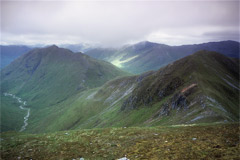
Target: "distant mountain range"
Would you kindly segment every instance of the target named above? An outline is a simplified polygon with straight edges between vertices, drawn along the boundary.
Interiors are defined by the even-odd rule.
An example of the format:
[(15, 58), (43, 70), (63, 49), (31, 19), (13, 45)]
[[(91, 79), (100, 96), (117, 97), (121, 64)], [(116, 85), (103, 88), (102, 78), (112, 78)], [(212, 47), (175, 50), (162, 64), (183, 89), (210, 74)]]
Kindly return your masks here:
[(115, 65), (126, 71), (136, 74), (142, 73), (151, 70), (156, 70), (174, 61), (194, 53), (201, 50), (206, 50), (213, 51), (226, 55), (224, 56), (239, 58), (239, 54), (240, 42), (231, 41), (213, 42), (192, 45), (172, 46), (144, 41), (146, 42), (141, 42), (133, 45), (125, 46), (119, 49), (109, 48), (97, 48), (90, 50), (84, 53), (95, 58), (104, 60), (110, 62)]
[[(34, 46), (30, 45), (0, 45), (1, 50), (0, 55), (0, 69), (3, 68), (22, 55), (26, 53), (34, 48), (38, 48), (47, 47), (49, 46), (39, 45)], [(84, 43), (82, 44), (66, 44), (60, 45), (60, 47), (68, 49), (72, 51), (73, 52), (85, 52), (91, 49), (92, 49), (93, 46), (88, 44), (84, 44)]]
[[(11, 126), (15, 121), (19, 122), (23, 118), (15, 106), (11, 100), (3, 95), (5, 92), (14, 94), (26, 101), (31, 111), (29, 118), (29, 124), (25, 131), (37, 133), (42, 132), (83, 128), (131, 126), (150, 126), (170, 124), (184, 124), (218, 122), (231, 122), (238, 121), (239, 117), (239, 59), (227, 57), (216, 52), (206, 51), (200, 51), (172, 63), (156, 71), (151, 71), (135, 76), (131, 76), (127, 73), (119, 69), (108, 62), (94, 59), (81, 53), (74, 53), (69, 50), (53, 46), (45, 48), (32, 50), (17, 59), (1, 71), (1, 96), (2, 100), (1, 125), (2, 131), (11, 130), (17, 127)], [(132, 51), (143, 50), (142, 48), (157, 48), (162, 45), (146, 42), (130, 47)], [(153, 56), (155, 52), (151, 52)]]
[(9, 64), (17, 58), (24, 54), (25, 53), (31, 50), (33, 48), (31, 47), (30, 47), (22, 45), (7, 45), (9, 46), (0, 45), (1, 50), (0, 55), (0, 69), (3, 68)]
[[(124, 70), (131, 73), (136, 74), (142, 73), (151, 70), (156, 70), (176, 60), (186, 56), (194, 53), (200, 50), (206, 50), (218, 52), (223, 54), (229, 57), (239, 58), (239, 50), (240, 46), (239, 42), (233, 41), (212, 42), (192, 45), (172, 46), (145, 41), (135, 44), (131, 45), (127, 45), (120, 48), (97, 48), (93, 45), (82, 43), (84, 44), (66, 44), (60, 45), (60, 47), (68, 49), (76, 53), (81, 52), (95, 58), (107, 61)], [(19, 57), (25, 53), (36, 47), (37, 46), (15, 45), (1, 46), (1, 52), (0, 69), (6, 66)]]

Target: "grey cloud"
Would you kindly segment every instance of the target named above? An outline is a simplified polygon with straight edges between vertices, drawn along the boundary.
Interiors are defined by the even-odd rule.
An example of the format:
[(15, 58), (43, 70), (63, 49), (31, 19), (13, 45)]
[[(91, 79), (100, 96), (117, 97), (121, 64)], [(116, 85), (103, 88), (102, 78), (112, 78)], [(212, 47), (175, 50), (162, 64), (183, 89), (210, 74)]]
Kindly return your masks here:
[(227, 30), (222, 30), (224, 31), (207, 32), (202, 35), (205, 37), (207, 37), (211, 39), (212, 40), (219, 40), (217, 41), (222, 40), (230, 39), (232, 40), (239, 41), (240, 39), (239, 30), (229, 30), (231, 31)]
[[(193, 41), (197, 43), (208, 40), (210, 38), (216, 39), (220, 37), (223, 39), (234, 37), (222, 32), (228, 28), (235, 28), (239, 27), (239, 1), (170, 1), (137, 1), (101, 2), (51, 1), (26, 2), (20, 1), (1, 1), (1, 21), (2, 43), (17, 43), (15, 39), (20, 36), (22, 43), (44, 43), (44, 38), (48, 38), (45, 43), (67, 43), (91, 42), (100, 43), (106, 46), (117, 46), (132, 41), (146, 40), (146, 39), (158, 42), (182, 44)], [(171, 40), (176, 34), (179, 39)], [(213, 33), (216, 27), (216, 34), (209, 34)], [(234, 31), (230, 29), (229, 33)]]

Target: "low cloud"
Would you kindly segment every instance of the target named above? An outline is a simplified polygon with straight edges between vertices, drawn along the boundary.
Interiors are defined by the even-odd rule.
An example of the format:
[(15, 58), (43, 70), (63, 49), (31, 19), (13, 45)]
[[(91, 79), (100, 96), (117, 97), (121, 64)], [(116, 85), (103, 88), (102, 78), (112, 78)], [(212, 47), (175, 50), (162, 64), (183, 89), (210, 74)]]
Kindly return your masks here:
[(79, 43), (83, 42), (88, 43), (97, 43), (106, 46), (117, 46), (132, 42), (146, 40), (174, 45), (190, 43), (199, 43), (211, 40), (226, 40), (231, 39), (236, 41), (239, 36), (239, 1), (174, 1), (170, 2), (164, 1), (137, 1), (101, 2), (51, 1), (40, 1), (36, 2), (26, 1), (1, 1), (1, 22), (2, 44), (50, 44)]

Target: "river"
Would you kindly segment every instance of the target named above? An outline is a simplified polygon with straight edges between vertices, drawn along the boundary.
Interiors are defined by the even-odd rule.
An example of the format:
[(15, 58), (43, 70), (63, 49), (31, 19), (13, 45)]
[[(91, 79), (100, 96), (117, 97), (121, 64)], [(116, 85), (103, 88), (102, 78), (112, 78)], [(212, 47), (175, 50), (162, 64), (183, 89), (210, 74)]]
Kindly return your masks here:
[(20, 132), (24, 131), (28, 125), (28, 121), (30, 114), (30, 108), (23, 107), (27, 105), (27, 102), (22, 100), (21, 98), (14, 95), (15, 94), (8, 93), (4, 93), (4, 96), (9, 96), (13, 98), (14, 99), (16, 99), (19, 103), (21, 105), (18, 107), (22, 110), (26, 110), (27, 113), (25, 117), (24, 115), (24, 121), (23, 121), (24, 123), (20, 130), (18, 131)]

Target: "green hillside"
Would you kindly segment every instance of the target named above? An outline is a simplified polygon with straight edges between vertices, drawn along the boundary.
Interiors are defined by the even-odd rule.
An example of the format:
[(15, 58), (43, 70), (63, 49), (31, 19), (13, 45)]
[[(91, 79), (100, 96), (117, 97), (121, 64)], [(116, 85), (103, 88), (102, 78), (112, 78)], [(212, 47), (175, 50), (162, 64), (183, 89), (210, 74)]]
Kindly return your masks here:
[[(1, 71), (1, 98), (5, 92), (14, 94), (28, 102), (29, 107), (31, 108), (30, 125), (37, 127), (40, 122), (48, 115), (62, 109), (54, 107), (56, 106), (72, 96), (79, 94), (86, 90), (100, 86), (109, 80), (119, 76), (129, 75), (128, 73), (124, 72), (107, 62), (94, 59), (86, 55), (79, 53), (76, 54), (67, 49), (59, 48), (56, 46), (50, 46), (50, 47), (39, 49), (35, 49), (22, 56)], [(5, 111), (5, 109), (11, 109), (8, 107), (2, 107), (4, 113), (10, 111)], [(2, 105), (5, 106), (5, 102), (3, 97)], [(12, 121), (9, 119), (5, 119), (5, 121)], [(7, 124), (1, 124), (2, 126)]]
[[(239, 60), (226, 57), (216, 52), (201, 51), (179, 60), (166, 66), (157, 71), (152, 71), (136, 76), (128, 76), (115, 79), (107, 82), (101, 87), (96, 74), (97, 70), (91, 70), (93, 74), (88, 74), (84, 89), (76, 90), (76, 86), (71, 87), (75, 80), (67, 77), (75, 77), (70, 73), (66, 76), (61, 77), (49, 76), (54, 79), (50, 85), (44, 81), (40, 80), (36, 82), (29, 80), (32, 87), (39, 85), (42, 89), (33, 91), (28, 88), (30, 86), (21, 84), (21, 88), (17, 85), (11, 89), (6, 90), (7, 83), (11, 84), (10, 78), (2, 82), (3, 88), (8, 92), (16, 93), (19, 96), (28, 101), (29, 106), (31, 109), (31, 115), (29, 118), (29, 124), (26, 131), (35, 133), (84, 128), (96, 128), (134, 126), (149, 126), (187, 124), (218, 122), (233, 122), (238, 121), (239, 117)], [(58, 75), (59, 70), (55, 70), (51, 75)], [(125, 74), (117, 69), (116, 69), (121, 75)], [(69, 83), (60, 86), (63, 82)], [(93, 84), (99, 84), (97, 88)], [(44, 97), (43, 93), (49, 95)], [(89, 58), (89, 57), (82, 55), (82, 57)], [(62, 88), (62, 92), (57, 91)], [(9, 72), (4, 71), (5, 75)], [(94, 76), (91, 80), (90, 75)], [(82, 82), (81, 79), (77, 82)], [(62, 69), (66, 68), (66, 65)]]
[[(238, 60), (228, 58), (218, 53), (205, 51), (201, 51), (192, 55), (175, 62), (155, 72), (148, 72), (139, 76), (126, 77), (111, 81), (107, 83), (101, 88), (86, 92), (73, 102), (66, 112), (60, 119), (67, 126), (71, 126), (72, 129), (79, 128), (111, 127), (132, 126), (149, 126), (175, 124), (184, 124), (212, 122), (227, 122), (238, 121), (239, 117), (239, 93), (238, 78), (239, 74), (238, 70), (239, 64)], [(63, 117), (71, 117), (72, 123), (67, 122), (67, 118)], [(55, 127), (59, 126), (56, 123)]]
[[(43, 78), (36, 83), (30, 79), (37, 75), (40, 65), (34, 71), (28, 67), (21, 72), (24, 67), (19, 64), (31, 64), (26, 62), (28, 56), (13, 63), (17, 71), (10, 65), (3, 73), (4, 78), (1, 85), (4, 92), (11, 92), (23, 97), (22, 101), (27, 100), (27, 107), (31, 109), (27, 128), (23, 131), (30, 133), (8, 132), (0, 133), (0, 148), (1, 159), (34, 159), (39, 160), (50, 159), (74, 159), (78, 160), (113, 159), (209, 159), (239, 159), (239, 145), (238, 141), (239, 129), (238, 125), (239, 115), (239, 59), (229, 58), (215, 52), (201, 51), (179, 60), (157, 71), (151, 71), (135, 76), (118, 77), (101, 85), (95, 75), (100, 65), (89, 73), (85, 72), (87, 78), (86, 88), (72, 91), (66, 85), (58, 86), (62, 94), (57, 94), (56, 90), (50, 91), (56, 87), (53, 81), (49, 80), (47, 85)], [(18, 131), (23, 124), (22, 118), (27, 114), (20, 110), (17, 100), (1, 94), (1, 131), (14, 130)], [(59, 65), (58, 69), (45, 69), (45, 73), (51, 73), (55, 82), (76, 82), (65, 78), (64, 73), (61, 77), (56, 73), (64, 71), (60, 66), (68, 56), (64, 57), (59, 63), (51, 60), (51, 55), (45, 56), (39, 64), (46, 61), (46, 57), (50, 56), (47, 65), (50, 61)], [(40, 95), (46, 90), (47, 97), (32, 98), (33, 92), (28, 88), (30, 84), (32, 89), (39, 85), (40, 89), (35, 91), (35, 96)], [(86, 56), (80, 55), (90, 59), (88, 63), (107, 64), (121, 75), (125, 74), (106, 62), (99, 62)], [(56, 99), (52, 98), (51, 94), (56, 92)], [(61, 102), (55, 100), (65, 97)], [(69, 69), (65, 74), (71, 75)], [(66, 90), (71, 94), (62, 93)], [(25, 95), (22, 89), (27, 89)], [(18, 80), (14, 86), (14, 79)], [(92, 83), (100, 85), (95, 87)], [(54, 59), (59, 59), (56, 54)], [(94, 76), (92, 80), (89, 75)], [(22, 83), (28, 81), (32, 83)], [(23, 81), (19, 80), (27, 78)]]
[(231, 122), (238, 121), (239, 115), (239, 98), (238, 73), (239, 61), (235, 59), (228, 58), (218, 53), (205, 51), (201, 51), (177, 61), (157, 71), (147, 72), (138, 76), (131, 76), (119, 78), (110, 81), (106, 83), (101, 87), (86, 90), (70, 97), (64, 101), (55, 105), (51, 109), (39, 110), (34, 116), (44, 117), (39, 123), (37, 118), (34, 123), (30, 118), (30, 123), (39, 125), (29, 125), (27, 130), (33, 132), (37, 132), (63, 130), (83, 128), (92, 128), (134, 126), (149, 126), (179, 124), (208, 123), (211, 122)]

